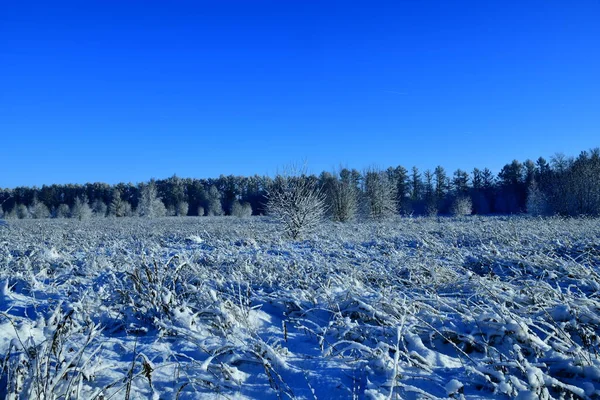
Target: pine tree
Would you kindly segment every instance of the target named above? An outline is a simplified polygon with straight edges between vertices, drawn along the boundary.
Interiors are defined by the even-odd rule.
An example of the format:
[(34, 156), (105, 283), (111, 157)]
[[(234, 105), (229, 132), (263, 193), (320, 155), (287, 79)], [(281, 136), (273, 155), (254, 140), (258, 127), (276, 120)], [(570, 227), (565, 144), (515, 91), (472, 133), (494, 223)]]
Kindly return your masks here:
[(138, 205), (137, 213), (141, 217), (151, 218), (162, 217), (166, 216), (166, 209), (164, 204), (158, 196), (156, 184), (152, 179), (149, 183), (140, 185), (140, 199)]
[(209, 189), (208, 193), (207, 216), (220, 216), (224, 214), (221, 202), (221, 196), (216, 186), (212, 185)]
[(76, 198), (73, 206), (71, 209), (71, 217), (80, 220), (85, 220), (89, 219), (92, 215), (92, 210), (88, 204), (87, 198), (85, 195)]

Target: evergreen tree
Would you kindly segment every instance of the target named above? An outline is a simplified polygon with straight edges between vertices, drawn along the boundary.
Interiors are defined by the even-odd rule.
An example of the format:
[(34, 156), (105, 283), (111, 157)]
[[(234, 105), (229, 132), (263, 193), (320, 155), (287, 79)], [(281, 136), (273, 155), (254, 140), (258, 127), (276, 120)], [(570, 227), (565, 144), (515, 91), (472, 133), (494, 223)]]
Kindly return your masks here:
[(207, 216), (220, 216), (224, 214), (221, 202), (221, 195), (216, 186), (212, 185), (209, 189), (207, 197)]
[(380, 220), (388, 218), (395, 214), (397, 207), (395, 199), (395, 188), (389, 180), (387, 174), (383, 172), (374, 169), (370, 169), (365, 173), (364, 186), (364, 201), (366, 216), (371, 219)]
[(85, 195), (76, 198), (73, 206), (71, 209), (71, 218), (81, 220), (85, 220), (89, 219), (92, 215), (92, 210), (88, 204), (87, 197)]
[(141, 217), (151, 218), (162, 217), (166, 216), (166, 209), (162, 201), (158, 196), (156, 184), (152, 179), (149, 183), (140, 185), (140, 199), (138, 205), (137, 213)]

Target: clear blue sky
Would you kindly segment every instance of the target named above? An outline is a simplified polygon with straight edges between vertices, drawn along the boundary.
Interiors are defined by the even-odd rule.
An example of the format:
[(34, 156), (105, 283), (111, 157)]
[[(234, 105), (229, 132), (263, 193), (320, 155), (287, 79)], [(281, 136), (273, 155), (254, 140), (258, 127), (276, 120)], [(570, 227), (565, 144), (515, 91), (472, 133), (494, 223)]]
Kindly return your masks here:
[(140, 181), (177, 175), (184, 177), (215, 177), (221, 174), (272, 174), (286, 164), (306, 160), (312, 173), (342, 165), (359, 169), (372, 165), (432, 168), (440, 163), (450, 173), (457, 168), (488, 167), (496, 172), (507, 162), (563, 152), (570, 156), (600, 144), (600, 1), (394, 1), (334, 2), (310, 0), (248, 1), (23, 1), (1, 1), (0, 23), (0, 187), (62, 183)]

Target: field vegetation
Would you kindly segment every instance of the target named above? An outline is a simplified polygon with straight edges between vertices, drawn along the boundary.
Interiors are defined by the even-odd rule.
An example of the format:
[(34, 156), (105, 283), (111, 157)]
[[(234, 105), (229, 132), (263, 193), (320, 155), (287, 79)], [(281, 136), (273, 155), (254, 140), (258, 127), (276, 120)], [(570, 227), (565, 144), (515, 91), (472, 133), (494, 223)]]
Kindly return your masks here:
[(123, 399), (284, 398), (315, 399), (558, 398), (591, 399), (600, 397), (600, 270), (600, 223), (596, 218), (469, 217), (399, 218), (356, 223), (325, 222), (296, 240), (282, 234), (281, 223), (269, 217), (154, 218), (13, 220), (0, 227), (0, 397), (11, 399)]

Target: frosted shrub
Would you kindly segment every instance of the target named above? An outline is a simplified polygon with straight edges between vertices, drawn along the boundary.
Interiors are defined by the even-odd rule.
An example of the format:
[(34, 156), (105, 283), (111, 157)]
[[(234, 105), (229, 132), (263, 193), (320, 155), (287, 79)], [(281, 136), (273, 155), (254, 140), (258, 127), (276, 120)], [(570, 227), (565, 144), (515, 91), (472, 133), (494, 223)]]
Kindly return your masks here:
[(219, 216), (223, 215), (223, 210), (221, 202), (221, 196), (216, 186), (212, 185), (209, 189), (208, 193), (207, 216)]
[(97, 199), (93, 202), (91, 209), (92, 207), (93, 215), (96, 217), (104, 217), (107, 215), (108, 209), (107, 205), (101, 200)]
[(189, 209), (189, 205), (187, 202), (183, 201), (182, 201), (178, 203), (175, 211), (177, 216), (187, 216)]
[(372, 169), (365, 172), (364, 187), (364, 203), (366, 216), (371, 219), (378, 220), (383, 220), (395, 215), (397, 208), (395, 197), (394, 187), (384, 172)]
[(37, 219), (41, 219), (50, 217), (50, 212), (47, 206), (43, 203), (35, 199), (33, 203), (29, 208), (29, 213), (31, 216), (31, 218)]
[(69, 206), (67, 204), (61, 203), (54, 211), (54, 217), (57, 218), (61, 219), (65, 218), (69, 218), (71, 213)]
[(111, 201), (108, 208), (108, 216), (115, 217), (121, 217), (132, 216), (133, 212), (132, 213), (132, 208), (130, 203), (122, 199), (119, 189), (114, 189), (113, 192)]
[(161, 199), (158, 196), (155, 180), (151, 180), (148, 184), (140, 184), (140, 198), (137, 210), (137, 214), (141, 217), (152, 218), (167, 216), (167, 211), (165, 206)]
[(331, 189), (330, 190), (330, 210), (333, 220), (339, 222), (348, 222), (355, 219), (358, 209), (357, 189), (352, 186), (350, 182), (342, 180), (333, 180)]
[(533, 181), (528, 190), (528, 193), (526, 205), (527, 213), (533, 216), (542, 216), (549, 215), (550, 209), (547, 199), (544, 193), (539, 189), (537, 184)]
[(240, 201), (235, 201), (232, 206), (231, 213), (231, 215), (240, 218), (246, 218), (251, 216), (252, 214), (252, 208), (250, 204), (246, 202), (242, 203), (238, 202)]
[(326, 210), (325, 201), (325, 196), (318, 187), (317, 182), (304, 175), (298, 176), (280, 176), (276, 178), (274, 187), (268, 194), (267, 213), (280, 222), (286, 235), (293, 239), (297, 239), (304, 235), (314, 231), (323, 219)]
[(452, 205), (451, 210), (452, 215), (457, 216), (466, 216), (472, 214), (472, 200), (468, 197), (460, 197), (456, 199)]
[(86, 220), (92, 217), (93, 213), (92, 210), (88, 204), (87, 198), (83, 197), (77, 197), (71, 211), (71, 218), (82, 220)]

